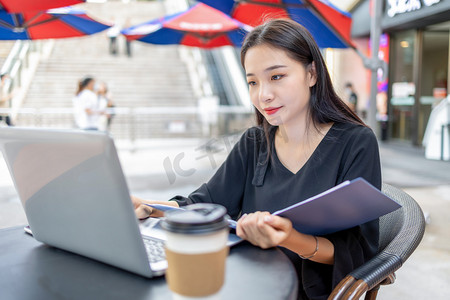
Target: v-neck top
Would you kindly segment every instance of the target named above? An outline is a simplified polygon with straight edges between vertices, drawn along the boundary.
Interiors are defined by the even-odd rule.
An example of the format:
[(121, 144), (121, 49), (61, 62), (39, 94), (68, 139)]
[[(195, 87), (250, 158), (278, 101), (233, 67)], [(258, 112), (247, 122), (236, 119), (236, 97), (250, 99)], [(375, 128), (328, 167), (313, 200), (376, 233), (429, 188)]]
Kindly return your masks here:
[(284, 168), (289, 174), (293, 174), (294, 175), (301, 171), (303, 168), (303, 166), (307, 164), (311, 157), (313, 157), (315, 153), (317, 148), (319, 148), (320, 144), (321, 144), (325, 137), (327, 137), (328, 133), (332, 126), (326, 131), (325, 135), (319, 142), (316, 147), (309, 156), (301, 167), (295, 173), (288, 168), (283, 163), (280, 159), (275, 145), (275, 129), (272, 134), (273, 141), (271, 149), (273, 153), (274, 163), (276, 164), (282, 169)]
[[(187, 197), (177, 196), (173, 198), (180, 206), (201, 202), (210, 202), (220, 204), (226, 207), (231, 218), (236, 219), (242, 214), (258, 211), (266, 211), (273, 212), (307, 199), (347, 180), (362, 177), (381, 190), (381, 168), (377, 140), (371, 129), (364, 126), (348, 123), (334, 123), (301, 169), (295, 174), (285, 167), (277, 157), (273, 142), (267, 145), (263, 130), (259, 127), (250, 128), (244, 133), (227, 158), (212, 178)], [(335, 285), (352, 270), (372, 257), (378, 251), (378, 219), (354, 228), (324, 236), (332, 242), (335, 248), (334, 266), (325, 265), (301, 259), (294, 252), (285, 251), (294, 263), (298, 271), (300, 282), (299, 299), (306, 298), (325, 299)], [(268, 157), (268, 147), (271, 147), (271, 156)]]

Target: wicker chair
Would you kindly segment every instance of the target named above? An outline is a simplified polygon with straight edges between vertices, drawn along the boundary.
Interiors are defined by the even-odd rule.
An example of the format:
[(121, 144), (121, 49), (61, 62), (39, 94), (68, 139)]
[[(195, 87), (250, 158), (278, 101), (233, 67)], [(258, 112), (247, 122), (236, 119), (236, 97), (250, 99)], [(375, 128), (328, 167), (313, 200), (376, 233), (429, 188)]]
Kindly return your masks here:
[(403, 206), (395, 211), (380, 218), (380, 228), (379, 253), (372, 259), (353, 271), (342, 280), (335, 288), (328, 299), (330, 300), (345, 299), (358, 299), (366, 292), (365, 300), (372, 300), (376, 299), (380, 285), (392, 284), (395, 280), (395, 271), (399, 269), (414, 251), (419, 244), (424, 234), (425, 226), (425, 222), (423, 213), (421, 209), (414, 199), (401, 190), (387, 184), (383, 184), (383, 192)]

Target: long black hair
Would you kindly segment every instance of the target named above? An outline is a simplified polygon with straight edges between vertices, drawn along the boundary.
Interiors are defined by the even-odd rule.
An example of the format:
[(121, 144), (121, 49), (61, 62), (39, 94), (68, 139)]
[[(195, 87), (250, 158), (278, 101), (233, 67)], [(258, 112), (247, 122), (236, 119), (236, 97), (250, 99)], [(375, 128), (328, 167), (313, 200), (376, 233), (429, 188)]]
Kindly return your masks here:
[[(314, 63), (315, 67), (315, 74), (317, 78), (316, 84), (310, 87), (309, 115), (315, 128), (318, 128), (318, 124), (333, 122), (348, 123), (352, 123), (366, 126), (362, 120), (350, 109), (336, 93), (334, 89), (326, 66), (318, 46), (312, 36), (305, 27), (296, 22), (289, 19), (272, 19), (265, 23), (254, 28), (246, 37), (241, 49), (241, 64), (245, 70), (244, 62), (247, 53), (250, 48), (260, 45), (265, 45), (284, 50), (289, 57), (301, 63), (306, 68)], [(276, 127), (269, 124), (262, 114), (257, 110), (255, 110), (257, 123), (264, 129), (266, 139), (269, 145), (271, 134)]]
[(90, 82), (94, 80), (94, 78), (90, 76), (86, 76), (78, 82), (78, 88), (76, 94), (77, 95), (82, 91), (88, 86)]

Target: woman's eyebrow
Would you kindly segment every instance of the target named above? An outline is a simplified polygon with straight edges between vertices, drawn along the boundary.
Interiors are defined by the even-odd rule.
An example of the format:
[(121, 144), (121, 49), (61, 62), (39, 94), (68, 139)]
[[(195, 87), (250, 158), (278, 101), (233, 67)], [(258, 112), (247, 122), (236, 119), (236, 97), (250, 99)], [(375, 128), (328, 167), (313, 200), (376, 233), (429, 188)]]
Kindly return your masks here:
[[(285, 65), (275, 65), (271, 66), (265, 69), (264, 72), (266, 72), (274, 70), (280, 68), (284, 68), (288, 66)], [(252, 73), (247, 73), (246, 75), (247, 77), (254, 76), (254, 74)]]

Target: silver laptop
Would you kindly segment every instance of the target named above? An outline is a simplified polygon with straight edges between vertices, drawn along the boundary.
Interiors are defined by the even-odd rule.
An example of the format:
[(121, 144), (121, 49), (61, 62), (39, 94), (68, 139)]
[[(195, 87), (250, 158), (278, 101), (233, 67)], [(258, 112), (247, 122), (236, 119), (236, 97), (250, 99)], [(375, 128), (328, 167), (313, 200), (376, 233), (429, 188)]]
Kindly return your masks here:
[(82, 255), (146, 277), (164, 274), (167, 267), (167, 262), (164, 257), (162, 240), (142, 236), (139, 227), (126, 183), (112, 138), (106, 134), (97, 132), (13, 128), (0, 128), (0, 146), (23, 206), (34, 237), (43, 243)]

